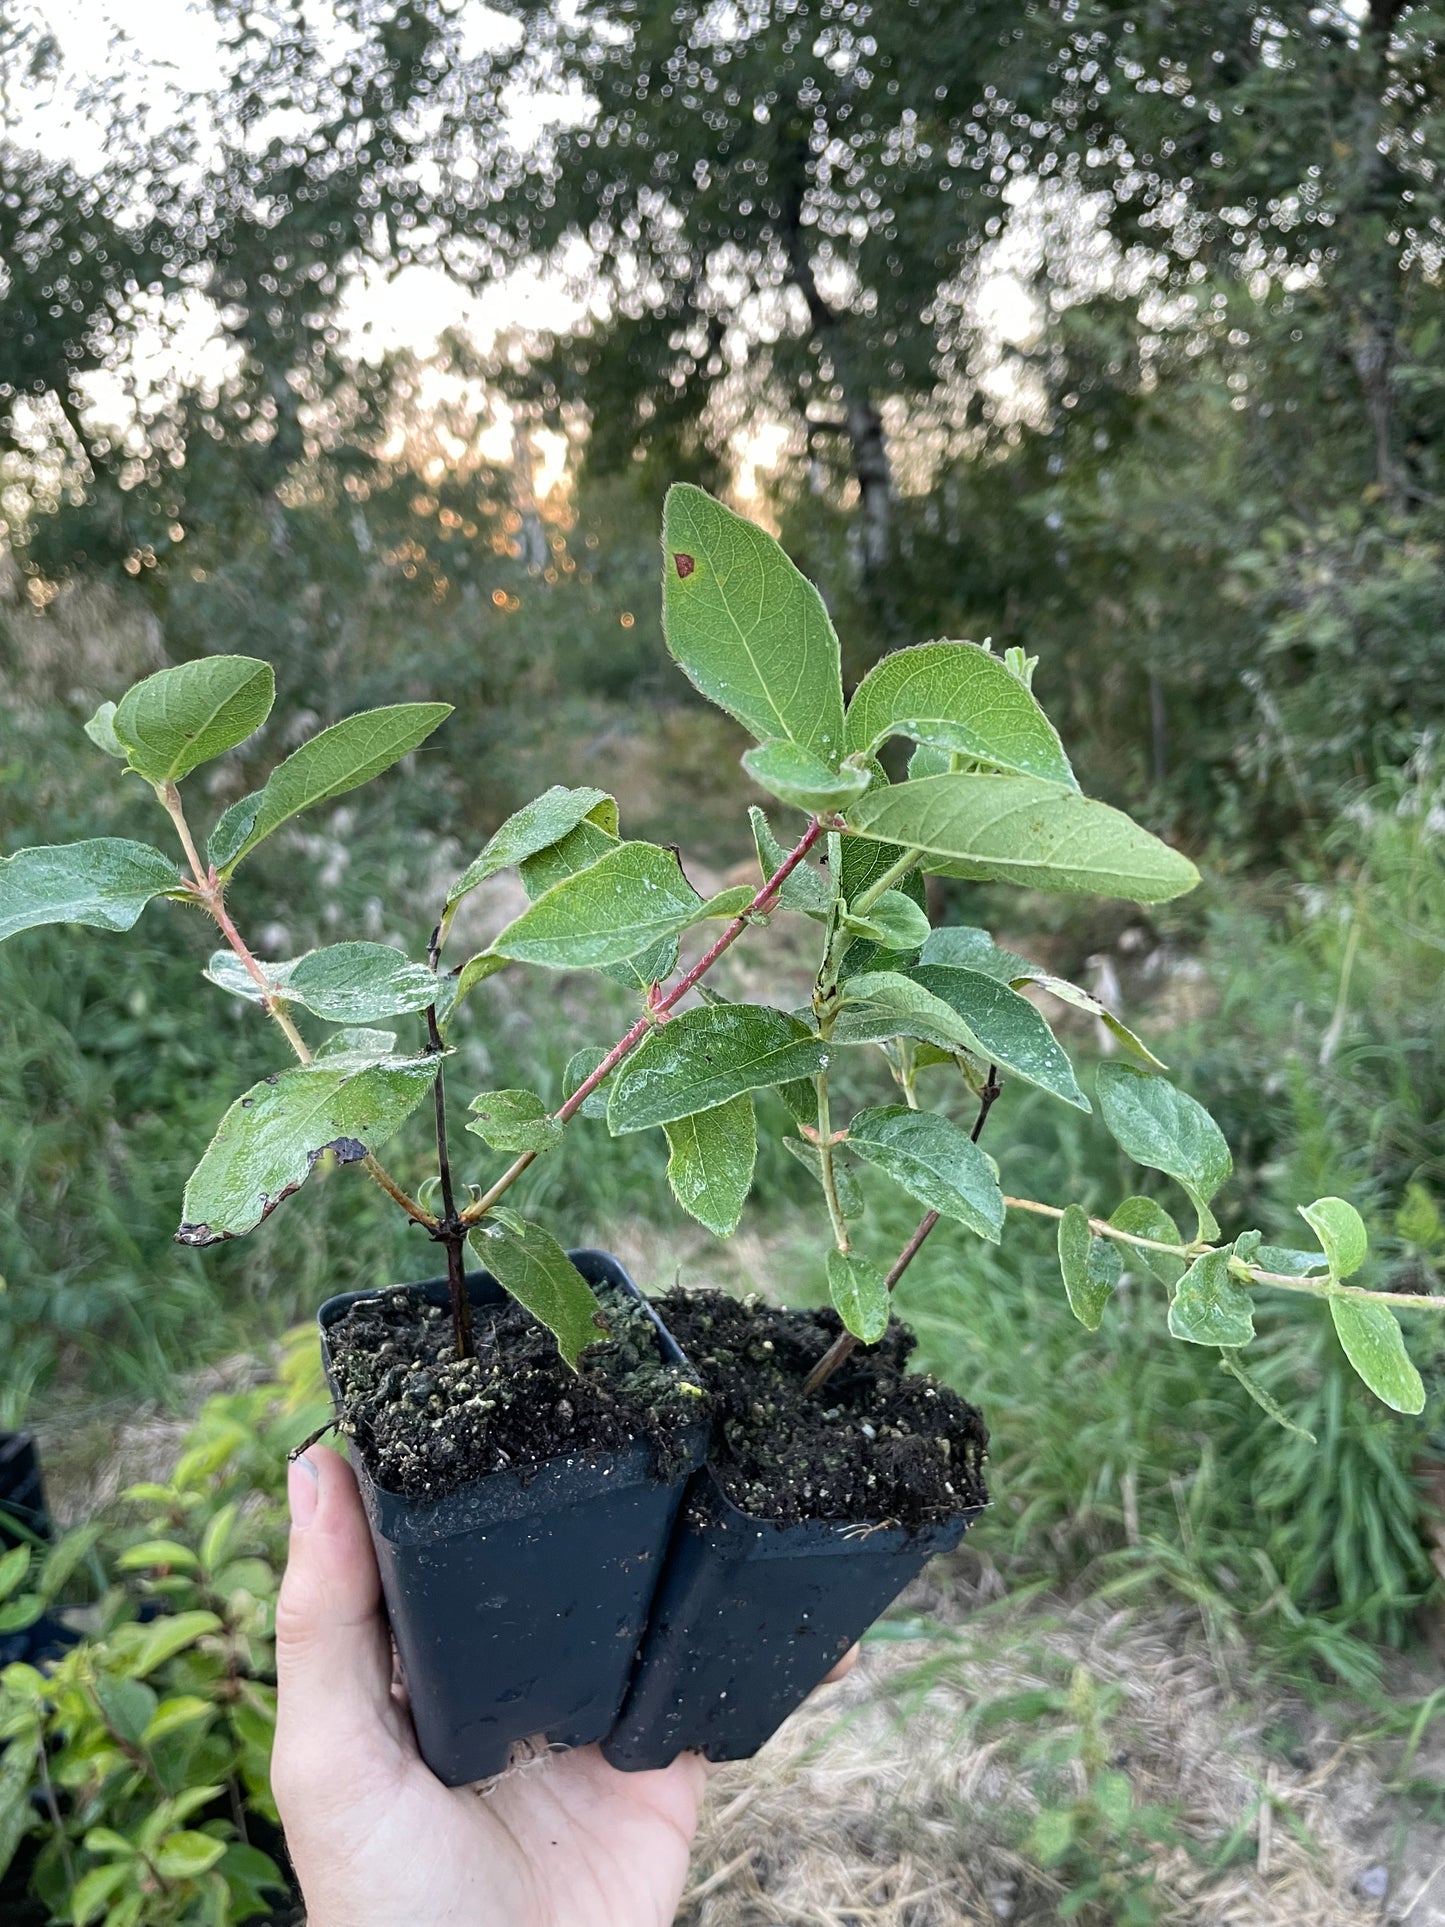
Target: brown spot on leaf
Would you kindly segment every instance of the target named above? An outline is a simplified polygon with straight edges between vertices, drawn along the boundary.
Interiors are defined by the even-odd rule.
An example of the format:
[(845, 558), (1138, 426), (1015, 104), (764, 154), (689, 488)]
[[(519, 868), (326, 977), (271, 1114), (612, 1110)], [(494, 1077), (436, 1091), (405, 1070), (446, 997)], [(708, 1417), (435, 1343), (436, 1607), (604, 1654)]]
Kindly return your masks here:
[(673, 559), (679, 579), (686, 579), (694, 572), (696, 565), (695, 558), (690, 554), (682, 552), (674, 552)]
[(203, 1247), (225, 1240), (230, 1234), (215, 1233), (207, 1223), (183, 1223), (174, 1234), (174, 1241), (180, 1244), (195, 1247)]
[(314, 1164), (315, 1160), (325, 1152), (329, 1151), (335, 1156), (337, 1163), (343, 1165), (364, 1160), (368, 1154), (367, 1146), (358, 1139), (343, 1136), (324, 1145), (309, 1154), (309, 1162)]

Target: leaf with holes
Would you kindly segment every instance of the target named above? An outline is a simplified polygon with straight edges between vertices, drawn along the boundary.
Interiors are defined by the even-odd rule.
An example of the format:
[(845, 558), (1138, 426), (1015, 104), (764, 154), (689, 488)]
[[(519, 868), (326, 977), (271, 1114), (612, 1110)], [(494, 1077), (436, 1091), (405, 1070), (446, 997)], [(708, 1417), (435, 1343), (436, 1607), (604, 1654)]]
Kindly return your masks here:
[(1199, 877), (1193, 863), (1115, 809), (1057, 785), (1022, 776), (945, 774), (872, 791), (846, 813), (849, 827), (859, 836), (925, 852), (925, 869), (975, 880), (997, 880), (1055, 893), (1087, 893), (1149, 903), (1171, 899), (1194, 887)]
[(439, 1061), (436, 1056), (378, 1061), (364, 1054), (340, 1054), (303, 1066), (294, 1066), (255, 1085), (228, 1109), (211, 1144), (188, 1182), (177, 1242), (201, 1247), (248, 1233), (305, 1182), (318, 1160), (329, 1151), (340, 1164), (362, 1161), (391, 1135), (430, 1092)]
[(464, 1127), (497, 1151), (510, 1154), (530, 1153), (539, 1154), (554, 1148), (560, 1142), (564, 1128), (552, 1118), (543, 1099), (531, 1090), (503, 1090), (480, 1093), (468, 1107), (473, 1119)]
[(834, 768), (843, 753), (843, 706), (839, 643), (821, 597), (771, 536), (694, 486), (679, 483), (668, 490), (664, 513), (664, 627), (668, 650), (700, 692), (731, 714), (761, 743), (784, 738)]
[(1201, 1255), (1192, 1263), (1175, 1288), (1168, 1315), (1168, 1329), (1173, 1337), (1193, 1343), (1235, 1348), (1246, 1346), (1254, 1337), (1252, 1300), (1249, 1291), (1231, 1275), (1229, 1267), (1233, 1248), (1227, 1246)]
[(354, 715), (324, 730), (296, 750), (274, 769), (262, 789), (238, 800), (219, 818), (208, 844), (209, 859), (225, 876), (259, 843), (296, 814), (346, 794), (380, 774), (421, 745), (451, 712), (452, 706), (444, 703), (390, 705)]
[(874, 1345), (887, 1330), (890, 1314), (890, 1298), (884, 1274), (877, 1265), (862, 1256), (833, 1249), (827, 1253), (826, 1268), (830, 1299), (848, 1331), (863, 1344)]
[(1059, 1222), (1057, 1243), (1060, 1265), (1069, 1305), (1076, 1319), (1090, 1332), (1098, 1331), (1108, 1299), (1118, 1285), (1122, 1272), (1122, 1261), (1115, 1245), (1093, 1233), (1087, 1212), (1078, 1203), (1070, 1203)]
[(757, 1140), (752, 1093), (744, 1093), (714, 1108), (663, 1124), (669, 1147), (668, 1179), (674, 1194), (685, 1210), (719, 1237), (729, 1236), (736, 1228), (752, 1184)]
[(555, 785), (508, 818), (493, 834), (477, 857), (450, 888), (445, 907), (448, 915), (473, 888), (504, 869), (517, 866), (557, 843), (587, 819), (614, 837), (618, 827), (617, 803), (604, 791), (587, 787), (571, 789)]
[(101, 838), (65, 845), (32, 847), (0, 860), (0, 941), (24, 930), (51, 924), (81, 924), (113, 931), (130, 930), (150, 900), (178, 889), (180, 878), (175, 865), (153, 847), (125, 839)]
[(669, 939), (694, 919), (702, 901), (684, 877), (675, 852), (648, 843), (630, 842), (616, 845), (588, 867), (562, 879), (545, 891), (493, 941), (492, 954), (552, 968), (573, 969), (623, 962), (661, 940)]
[(1417, 1415), (1424, 1409), (1425, 1397), (1422, 1381), (1406, 1350), (1399, 1322), (1388, 1306), (1332, 1294), (1329, 1301), (1333, 1322), (1342, 1346), (1354, 1370), (1369, 1389), (1389, 1407), (1406, 1415)]
[(540, 1226), (499, 1207), (470, 1236), (470, 1244), (482, 1263), (527, 1310), (554, 1335), (563, 1358), (574, 1371), (585, 1349), (608, 1335), (603, 1310), (590, 1286), (550, 1234)]
[[(159, 671), (127, 691), (109, 718), (110, 732), (125, 751), (130, 767), (157, 786), (181, 781), (193, 769), (243, 742), (265, 722), (274, 701), (274, 675), (269, 663), (243, 656), (222, 655), (205, 657)], [(92, 737), (107, 747), (103, 724), (100, 735)]]
[(849, 1123), (847, 1149), (886, 1172), (918, 1201), (943, 1216), (956, 1220), (991, 1242), (999, 1242), (1005, 1215), (1001, 1191), (991, 1162), (963, 1130), (941, 1115), (891, 1105), (862, 1111)]
[(1232, 1173), (1232, 1155), (1220, 1129), (1202, 1105), (1161, 1078), (1122, 1065), (1103, 1064), (1098, 1071), (1097, 1090), (1103, 1122), (1125, 1153), (1139, 1164), (1165, 1173), (1180, 1183), (1196, 1206), (1203, 1236), (1217, 1236), (1217, 1227), (1209, 1209), (1210, 1202)]
[(739, 1004), (703, 1007), (686, 1011), (659, 1026), (619, 1068), (608, 1106), (608, 1125), (614, 1136), (658, 1125), (713, 1108), (745, 1092), (816, 1074), (828, 1063), (828, 1047), (799, 1020), (773, 1008)]
[(1025, 774), (1077, 789), (1077, 783), (1056, 731), (1027, 687), (996, 657), (968, 642), (938, 641), (902, 650), (883, 658), (859, 683), (844, 720), (847, 751), (873, 753), (891, 736), (902, 736), (919, 744), (971, 758), (999, 770)]

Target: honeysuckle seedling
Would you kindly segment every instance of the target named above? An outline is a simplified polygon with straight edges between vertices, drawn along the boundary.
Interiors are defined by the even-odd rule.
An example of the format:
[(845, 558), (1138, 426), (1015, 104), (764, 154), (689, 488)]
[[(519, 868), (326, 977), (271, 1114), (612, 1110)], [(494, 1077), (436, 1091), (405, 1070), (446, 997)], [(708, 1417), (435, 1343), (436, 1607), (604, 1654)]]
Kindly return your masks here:
[[(341, 942), (290, 959), (258, 960), (225, 901), (236, 867), (291, 818), (380, 775), (425, 741), (450, 713), (446, 703), (398, 704), (348, 717), (302, 745), (212, 825), (203, 860), (180, 786), (264, 725), (275, 693), (270, 666), (242, 656), (212, 656), (158, 672), (98, 711), (86, 732), (155, 795), (184, 859), (117, 837), (21, 851), (0, 862), (0, 939), (48, 923), (128, 930), (154, 898), (199, 905), (225, 940), (204, 971), (217, 988), (260, 1007), (284, 1032), (297, 1062), (237, 1096), (188, 1182), (177, 1238), (198, 1247), (249, 1233), (304, 1185), (319, 1160), (357, 1165), (445, 1249), (458, 1354), (472, 1347), (464, 1273), (466, 1245), (548, 1329), (572, 1367), (606, 1327), (600, 1305), (550, 1229), (516, 1214), (507, 1195), (533, 1160), (550, 1155), (579, 1116), (615, 1134), (658, 1133), (677, 1202), (720, 1238), (736, 1230), (754, 1180), (759, 1093), (774, 1092), (793, 1123), (784, 1143), (817, 1183), (827, 1285), (845, 1329), (810, 1374), (820, 1387), (855, 1346), (883, 1335), (896, 1282), (940, 1222), (958, 1239), (1001, 1240), (1010, 1211), (1055, 1218), (1066, 1301), (1088, 1332), (1103, 1328), (1125, 1269), (1162, 1289), (1161, 1324), (1180, 1342), (1205, 1345), (1272, 1418), (1292, 1423), (1243, 1364), (1263, 1289), (1325, 1298), (1346, 1356), (1367, 1385), (1397, 1411), (1420, 1412), (1425, 1397), (1392, 1307), (1445, 1307), (1445, 1299), (1375, 1290), (1353, 1283), (1367, 1259), (1366, 1229), (1350, 1204), (1327, 1197), (1300, 1208), (1319, 1250), (1272, 1248), (1254, 1230), (1222, 1245), (1212, 1207), (1233, 1166), (1221, 1130), (1115, 1011), (969, 926), (933, 927), (924, 880), (931, 874), (1153, 904), (1180, 896), (1198, 881), (1191, 861), (1118, 810), (1083, 795), (1063, 745), (1032, 689), (1036, 658), (937, 640), (883, 658), (845, 702), (838, 640), (823, 599), (770, 536), (695, 487), (669, 491), (662, 538), (666, 646), (686, 677), (755, 739), (742, 764), (783, 815), (748, 810), (759, 880), (704, 901), (671, 848), (624, 837), (615, 798), (596, 788), (555, 786), (506, 819), (447, 892), (423, 957), (371, 942)], [(637, 995), (637, 1017), (617, 1041), (574, 1054), (558, 1105), (533, 1090), (482, 1091), (469, 1098), (466, 1186), (454, 1182), (446, 1109), (447, 1033), (459, 1007), (500, 970), (599, 971)], [(981, 1137), (992, 1108), (1015, 1080), (1099, 1118), (1129, 1159), (1175, 1183), (1195, 1214), (1191, 1237), (1153, 1197), (1128, 1195), (1110, 1215), (1006, 1193)], [(728, 1001), (703, 980), (735, 941), (776, 913), (812, 923), (818, 964), (808, 1004)], [(528, 905), (482, 952), (448, 959), (455, 915), (470, 892), (505, 868), (517, 871)], [(430, 1098), (438, 1171), (412, 1198), (377, 1160), (385, 1141)], [(924, 1208), (917, 1229), (896, 1255), (877, 1250), (866, 1223), (862, 1170), (878, 1172)], [(1098, 1066), (1091, 1099), (1045, 1013), (1056, 1003), (1087, 1012), (1112, 1033), (1121, 1055)], [(880, 1055), (897, 1095), (843, 1115), (835, 1091), (842, 1053)], [(898, 739), (909, 746), (906, 776), (894, 781), (879, 758)], [(679, 944), (695, 925), (714, 930), (685, 970)], [(968, 1128), (954, 1117), (960, 1100), (977, 1107)]]

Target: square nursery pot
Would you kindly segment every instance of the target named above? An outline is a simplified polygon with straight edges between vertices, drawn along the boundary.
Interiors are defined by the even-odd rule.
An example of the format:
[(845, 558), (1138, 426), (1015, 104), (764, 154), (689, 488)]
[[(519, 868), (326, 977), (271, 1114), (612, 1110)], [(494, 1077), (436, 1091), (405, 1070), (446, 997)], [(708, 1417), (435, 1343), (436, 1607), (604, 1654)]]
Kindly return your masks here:
[[(706, 1454), (707, 1424), (701, 1421), (687, 1433), (685, 1462), (668, 1483), (657, 1478), (653, 1445), (644, 1439), (620, 1451), (580, 1451), (528, 1466), (498, 1470), (439, 1500), (418, 1500), (379, 1487), (357, 1451), (353, 1455), (422, 1756), (445, 1785), (471, 1784), (505, 1769), (513, 1742), (539, 1734), (552, 1744), (576, 1746), (601, 1740), (612, 1727), (621, 1704), (687, 1480)], [(609, 1282), (643, 1298), (621, 1266), (606, 1252), (583, 1250), (568, 1254), (591, 1284)], [(328, 1379), (332, 1376), (327, 1331), (353, 1303), (379, 1295), (369, 1292), (333, 1296), (318, 1312)], [(489, 1272), (466, 1276), (473, 1307), (498, 1303), (505, 1294)], [(683, 1363), (679, 1349), (649, 1305), (663, 1358)], [(409, 1286), (440, 1306), (448, 1302), (445, 1279)]]
[(761, 1747), (935, 1553), (951, 1551), (983, 1508), (976, 1505), (945, 1522), (913, 1533), (896, 1526), (817, 1521), (782, 1523), (746, 1514), (730, 1502), (707, 1467), (695, 1478), (677, 1527), (627, 1699), (602, 1751), (609, 1764), (626, 1771), (662, 1769), (684, 1750), (699, 1750), (712, 1762), (748, 1758)]
[(49, 1538), (51, 1531), (36, 1443), (32, 1435), (26, 1432), (0, 1431), (0, 1553), (20, 1543), (33, 1544), (35, 1540)]

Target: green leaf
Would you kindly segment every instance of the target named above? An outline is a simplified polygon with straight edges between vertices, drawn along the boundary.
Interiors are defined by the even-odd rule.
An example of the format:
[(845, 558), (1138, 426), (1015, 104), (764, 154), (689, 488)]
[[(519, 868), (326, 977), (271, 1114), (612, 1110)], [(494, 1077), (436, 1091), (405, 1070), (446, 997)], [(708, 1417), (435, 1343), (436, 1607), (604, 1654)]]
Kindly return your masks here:
[[(866, 1203), (857, 1179), (844, 1160), (835, 1154), (833, 1161), (833, 1180), (834, 1192), (845, 1220), (856, 1220), (864, 1215)], [(819, 1185), (823, 1184), (822, 1154), (819, 1146), (787, 1135), (782, 1141), (786, 1150), (808, 1168)]]
[(696, 487), (679, 483), (668, 490), (664, 514), (664, 627), (669, 651), (696, 687), (745, 726), (760, 743), (783, 738), (834, 766), (843, 753), (843, 708), (839, 644), (822, 599), (770, 536)]
[(1393, 1410), (1415, 1416), (1424, 1410), (1425, 1396), (1421, 1377), (1407, 1354), (1399, 1322), (1389, 1307), (1339, 1294), (1328, 1298), (1336, 1333), (1354, 1370), (1372, 1392)]
[(1201, 1104), (1163, 1079), (1122, 1065), (1102, 1064), (1098, 1070), (1097, 1091), (1103, 1121), (1124, 1152), (1142, 1166), (1164, 1172), (1181, 1184), (1197, 1208), (1205, 1236), (1216, 1236), (1208, 1206), (1232, 1172), (1232, 1154), (1218, 1126)]
[(219, 655), (202, 658), (156, 672), (126, 692), (110, 718), (112, 733), (125, 750), (131, 768), (156, 785), (178, 782), (193, 769), (241, 743), (265, 722), (274, 701), (274, 674), (268, 663), (242, 656)]
[(1288, 1432), (1300, 1437), (1312, 1445), (1318, 1443), (1316, 1436), (1291, 1418), (1267, 1390), (1240, 1361), (1237, 1352), (1224, 1347), (1221, 1351), (1221, 1370), (1236, 1380), (1256, 1404), (1275, 1422)]
[(376, 1062), (359, 1054), (342, 1055), (287, 1069), (259, 1083), (230, 1107), (186, 1188), (178, 1243), (202, 1246), (248, 1233), (305, 1182), (317, 1160), (329, 1150), (339, 1163), (359, 1162), (383, 1143), (427, 1096), (437, 1072), (436, 1055)]
[(1099, 1329), (1107, 1301), (1119, 1282), (1123, 1267), (1118, 1250), (1111, 1242), (1092, 1233), (1088, 1213), (1075, 1202), (1067, 1206), (1058, 1227), (1058, 1251), (1061, 1270), (1070, 1307), (1077, 1320), (1091, 1333)]
[(828, 1047), (797, 1019), (773, 1008), (739, 1004), (696, 1008), (681, 1013), (655, 1029), (618, 1071), (608, 1106), (608, 1125), (614, 1136), (639, 1130), (712, 1109), (745, 1092), (814, 1074), (828, 1064)]
[[(297, 1004), (329, 1022), (363, 1025), (382, 1017), (424, 1010), (430, 1003), (443, 1001), (450, 986), (394, 946), (358, 941), (319, 948), (289, 962), (264, 962), (260, 966), (271, 988), (289, 1003)], [(262, 992), (238, 957), (231, 950), (220, 950), (212, 954), (204, 974), (214, 984), (241, 999), (259, 1003)]]
[(1365, 1225), (1355, 1208), (1340, 1198), (1328, 1196), (1297, 1209), (1315, 1233), (1325, 1254), (1330, 1276), (1335, 1279), (1345, 1279), (1361, 1268), (1367, 1256), (1368, 1242)]
[(0, 1601), (7, 1599), (16, 1591), (28, 1572), (32, 1556), (31, 1547), (20, 1544), (0, 1556)]
[(117, 704), (109, 701), (102, 704), (84, 726), (85, 732), (92, 742), (106, 753), (122, 761), (127, 761), (127, 749), (115, 733), (114, 722)]
[(849, 706), (844, 728), (847, 751), (873, 753), (891, 736), (902, 736), (920, 744), (973, 758), (999, 770), (1024, 774), (1077, 789), (1077, 783), (1056, 731), (1031, 693), (1000, 660), (972, 643), (941, 641), (905, 649), (884, 658), (862, 679)]
[(185, 1571), (194, 1570), (198, 1564), (197, 1555), (191, 1548), (177, 1541), (163, 1539), (148, 1541), (125, 1549), (116, 1559), (117, 1570), (133, 1571), (164, 1567)]
[(1173, 1337), (1195, 1343), (1231, 1348), (1246, 1346), (1254, 1336), (1252, 1299), (1248, 1290), (1231, 1276), (1229, 1266), (1233, 1248), (1225, 1247), (1200, 1255), (1180, 1279), (1169, 1308), (1168, 1329)]
[(742, 765), (754, 782), (780, 800), (811, 815), (836, 813), (868, 791), (870, 778), (867, 771), (853, 767), (833, 768), (829, 763), (792, 742), (774, 740), (743, 753)]
[(863, 1344), (874, 1345), (887, 1329), (890, 1316), (890, 1296), (883, 1272), (869, 1260), (856, 1254), (831, 1249), (827, 1254), (826, 1266), (830, 1298), (846, 1329)]
[(534, 901), (557, 883), (588, 868), (602, 857), (620, 847), (620, 838), (604, 826), (589, 818), (584, 820), (556, 842), (523, 860), (519, 866), (519, 875), (530, 903)]
[[(1163, 1243), (1182, 1244), (1183, 1240), (1173, 1219), (1152, 1199), (1142, 1196), (1132, 1196), (1125, 1199), (1110, 1216), (1109, 1222), (1120, 1230)], [(1131, 1246), (1129, 1250), (1130, 1259), (1144, 1266), (1162, 1284), (1172, 1289), (1184, 1274), (1186, 1263), (1183, 1258), (1167, 1252), (1151, 1250), (1145, 1247)]]
[(179, 888), (178, 868), (151, 846), (125, 839), (101, 838), (65, 845), (32, 847), (0, 861), (0, 941), (26, 929), (52, 924), (82, 924), (114, 931), (130, 930), (150, 900)]
[[(605, 1047), (585, 1047), (570, 1058), (566, 1067), (563, 1080), (564, 1100), (568, 1099), (592, 1073), (608, 1053)], [(603, 1085), (588, 1096), (582, 1103), (578, 1115), (593, 1118), (606, 1116), (608, 1097), (608, 1085), (605, 1079)]]
[(468, 1107), (474, 1118), (465, 1128), (479, 1137), (493, 1149), (505, 1153), (546, 1152), (560, 1143), (564, 1128), (551, 1117), (542, 1098), (530, 1090), (504, 1090), (480, 1093)]
[(781, 1081), (776, 1088), (776, 1094), (800, 1126), (815, 1127), (817, 1120), (817, 1088), (812, 1077)]
[(930, 926), (926, 911), (900, 889), (886, 890), (861, 916), (845, 912), (842, 919), (845, 928), (889, 951), (908, 953), (920, 950), (929, 933)]
[(1261, 1244), (1254, 1252), (1252, 1262), (1262, 1271), (1283, 1275), (1304, 1277), (1327, 1269), (1326, 1261), (1319, 1252)]
[(1091, 1108), (1076, 1079), (1071, 1062), (1038, 1011), (1025, 997), (981, 972), (958, 966), (920, 964), (909, 973), (909, 979), (951, 1009), (973, 1039), (966, 1047), (984, 1061), (1045, 1090), (1087, 1113)]
[(909, 1194), (930, 1209), (959, 1222), (991, 1242), (999, 1241), (1005, 1214), (1001, 1191), (991, 1162), (963, 1130), (939, 1114), (890, 1106), (864, 1110), (848, 1126), (847, 1148), (893, 1177)]
[[(835, 885), (805, 860), (796, 866), (782, 885), (779, 898), (782, 907), (823, 921), (829, 916), (836, 893)], [(773, 876), (782, 865), (788, 854), (776, 840), (761, 809), (752, 805), (749, 812), (763, 882)]]
[(559, 880), (500, 934), (491, 947), (494, 955), (553, 968), (581, 968), (625, 961), (660, 939), (670, 937), (693, 920), (702, 902), (682, 873), (676, 853), (643, 841), (618, 844), (587, 868)]
[(379, 1061), (394, 1054), (398, 1037), (394, 1031), (349, 1025), (333, 1033), (320, 1044), (314, 1054), (317, 1061), (341, 1055), (363, 1055), (373, 1061)]
[(490, 951), (477, 953), (468, 959), (456, 975), (456, 987), (454, 1005), (459, 1003), (475, 985), (506, 968), (508, 960), (494, 955)]
[(562, 1357), (575, 1370), (583, 1352), (606, 1335), (607, 1329), (602, 1309), (593, 1291), (553, 1237), (540, 1226), (499, 1207), (470, 1236), (471, 1247), (506, 1290), (555, 1336)]
[(393, 704), (354, 715), (324, 730), (295, 751), (274, 769), (263, 788), (232, 805), (219, 820), (207, 845), (210, 862), (227, 875), (241, 859), (292, 816), (347, 793), (375, 777), (419, 746), (452, 711), (446, 703)]
[(685, 1210), (719, 1237), (728, 1237), (736, 1228), (752, 1183), (756, 1154), (756, 1123), (751, 1092), (745, 1092), (716, 1107), (663, 1124), (669, 1147), (668, 1179), (674, 1194)]
[[(601, 974), (629, 989), (647, 991), (653, 984), (663, 982), (676, 968), (679, 952), (678, 941), (674, 935), (661, 939), (636, 955), (618, 962), (601, 966)], [(708, 915), (708, 906), (704, 905), (693, 921)]]
[(70, 1896), (70, 1913), (77, 1927), (88, 1927), (95, 1917), (109, 1902), (121, 1885), (131, 1877), (131, 1868), (124, 1859), (90, 1869), (77, 1880)]
[(1034, 976), (1036, 967), (1020, 956), (997, 946), (988, 931), (975, 926), (943, 926), (932, 930), (922, 950), (920, 962), (975, 970), (1002, 983), (1011, 985)]
[(170, 1835), (160, 1843), (154, 1854), (154, 1865), (164, 1878), (178, 1880), (197, 1880), (223, 1856), (226, 1846), (226, 1841), (195, 1831), (183, 1830)]
[(222, 1622), (215, 1613), (202, 1610), (192, 1610), (161, 1619), (137, 1630), (140, 1636), (128, 1661), (127, 1670), (133, 1678), (142, 1678), (205, 1636), (222, 1630)]
[(137, 1748), (158, 1707), (158, 1695), (140, 1680), (132, 1678), (115, 1678), (100, 1672), (94, 1683), (95, 1695), (108, 1726), (128, 1746)]
[(1194, 887), (1199, 876), (1192, 862), (1109, 806), (1033, 777), (945, 774), (870, 792), (846, 814), (849, 826), (857, 835), (927, 852), (929, 870), (979, 880), (1001, 880), (1044, 891), (1117, 896), (1146, 904), (1171, 899)]
[(1168, 1068), (1129, 1027), (1102, 1003), (1088, 992), (1068, 981), (1031, 968), (1009, 980), (1015, 989), (1030, 984), (1042, 988), (1061, 1001), (1092, 1016), (1149, 1069), (1161, 1072)]
[(508, 818), (493, 834), (479, 855), (450, 888), (445, 907), (448, 915), (473, 888), (503, 869), (519, 865), (559, 841), (588, 817), (598, 821), (604, 832), (616, 835), (617, 813), (615, 801), (604, 791), (587, 787), (572, 789), (554, 786)]
[(695, 921), (699, 922), (712, 919), (733, 920), (749, 908), (757, 893), (751, 885), (738, 885), (724, 889), (706, 900), (696, 915)]

